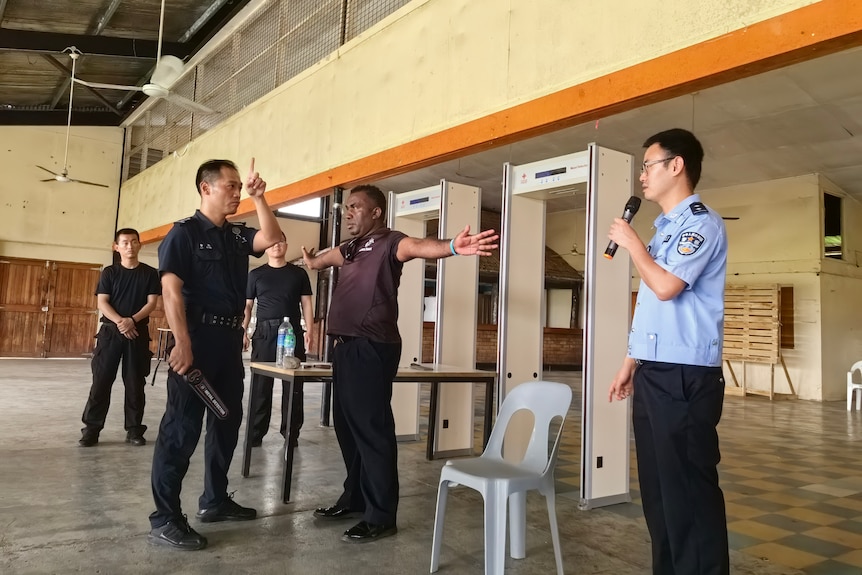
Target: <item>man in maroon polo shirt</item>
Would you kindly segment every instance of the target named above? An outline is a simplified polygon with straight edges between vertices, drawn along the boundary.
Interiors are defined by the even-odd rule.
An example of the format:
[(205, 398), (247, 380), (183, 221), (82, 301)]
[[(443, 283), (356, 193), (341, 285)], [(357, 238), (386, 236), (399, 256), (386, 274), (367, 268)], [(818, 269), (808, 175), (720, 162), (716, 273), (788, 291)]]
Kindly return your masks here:
[(333, 506), (315, 509), (314, 517), (330, 520), (361, 516), (362, 520), (344, 533), (342, 540), (357, 543), (373, 541), (397, 533), (396, 518), (399, 494), (395, 424), (391, 407), (392, 385), (401, 355), (401, 340), (397, 325), (397, 295), (403, 263), (415, 258), (436, 259), (457, 255), (490, 255), (498, 238), (492, 229), (470, 236), (469, 225), (452, 240), (418, 239), (390, 229), (385, 226), (386, 198), (376, 186), (361, 185), (352, 189), (345, 205), (345, 224), (353, 239), (334, 249), (315, 255), (303, 248), (303, 257), (307, 268), (317, 270), (332, 266), (341, 267), (330, 307), (328, 333), (335, 341), (333, 364), (333, 415), (336, 434), (347, 470), (343, 493)]

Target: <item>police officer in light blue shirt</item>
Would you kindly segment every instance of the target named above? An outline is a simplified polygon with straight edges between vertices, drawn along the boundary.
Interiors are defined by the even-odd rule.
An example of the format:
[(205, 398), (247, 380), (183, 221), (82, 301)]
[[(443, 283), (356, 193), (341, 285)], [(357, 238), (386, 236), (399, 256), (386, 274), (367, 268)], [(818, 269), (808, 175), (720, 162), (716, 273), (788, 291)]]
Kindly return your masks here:
[(704, 149), (692, 133), (674, 128), (647, 138), (640, 180), (646, 200), (656, 202), (663, 211), (653, 224), (657, 232), (646, 247), (626, 221), (616, 218), (608, 237), (628, 250), (641, 278), (627, 356), (611, 385), (609, 398), (621, 400), (633, 396), (633, 418), (643, 510), (652, 541), (653, 574), (660, 575), (726, 575), (730, 572), (724, 497), (718, 483), (717, 465), (720, 459), (717, 430), (723, 405), (724, 383), (721, 367), (727, 240), (722, 217), (702, 203), (694, 191), (700, 177)]

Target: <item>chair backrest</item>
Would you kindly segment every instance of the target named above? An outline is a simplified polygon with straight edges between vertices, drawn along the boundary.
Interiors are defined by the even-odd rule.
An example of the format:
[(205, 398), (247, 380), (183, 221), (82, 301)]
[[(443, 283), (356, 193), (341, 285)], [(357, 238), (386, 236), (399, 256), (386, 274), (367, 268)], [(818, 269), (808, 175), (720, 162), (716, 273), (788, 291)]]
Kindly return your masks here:
[(860, 371), (860, 375), (862, 375), (862, 361), (856, 361), (852, 366), (848, 372), (847, 376), (848, 384), (853, 384), (852, 378), (854, 371)]
[[(550, 464), (555, 461), (565, 418), (571, 403), (572, 389), (566, 384), (544, 381), (525, 382), (515, 387), (505, 398), (482, 457), (502, 459), (503, 440), (509, 423), (514, 413), (520, 410), (528, 410), (533, 413), (534, 423), (529, 442), (523, 459), (518, 466), (540, 473), (546, 472)], [(552, 451), (548, 454), (548, 444), (550, 423), (556, 416), (561, 418), (560, 424)]]

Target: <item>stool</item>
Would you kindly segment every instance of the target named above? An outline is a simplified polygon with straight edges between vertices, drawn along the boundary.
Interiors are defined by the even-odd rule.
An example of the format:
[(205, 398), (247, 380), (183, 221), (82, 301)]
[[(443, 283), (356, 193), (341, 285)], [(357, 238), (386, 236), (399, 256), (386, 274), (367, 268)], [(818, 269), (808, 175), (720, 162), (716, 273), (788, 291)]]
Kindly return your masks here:
[(154, 385), (158, 369), (162, 361), (167, 359), (166, 350), (171, 331), (169, 328), (162, 328), (157, 328), (158, 333), (157, 348), (156, 354), (157, 362), (152, 374), (151, 386)]

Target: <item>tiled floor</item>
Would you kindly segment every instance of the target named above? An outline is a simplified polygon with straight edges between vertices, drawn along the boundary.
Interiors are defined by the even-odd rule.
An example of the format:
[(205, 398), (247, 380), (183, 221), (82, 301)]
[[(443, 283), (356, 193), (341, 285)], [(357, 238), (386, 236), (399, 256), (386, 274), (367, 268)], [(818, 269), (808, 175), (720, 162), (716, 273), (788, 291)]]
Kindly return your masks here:
[[(862, 412), (846, 412), (844, 402), (774, 401), (759, 397), (726, 396), (720, 430), (722, 460), (719, 469), (727, 506), (730, 547), (736, 550), (814, 575), (862, 575)], [(579, 495), (580, 457), (580, 374), (550, 373), (544, 379), (566, 382), (573, 386), (575, 394), (567, 421), (556, 473), (558, 495), (577, 499)], [(638, 488), (636, 459), (632, 448), (631, 469), (631, 503), (603, 508), (630, 517), (642, 518)], [(477, 424), (481, 413), (481, 394), (477, 392)], [(476, 430), (476, 450), (482, 447), (478, 424)], [(420, 450), (424, 444), (414, 444)]]

